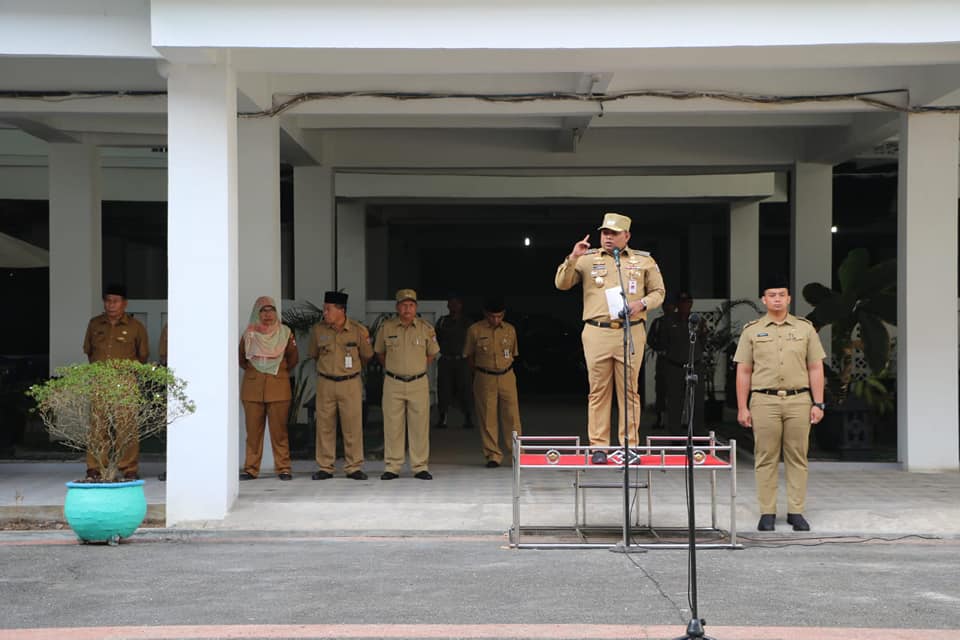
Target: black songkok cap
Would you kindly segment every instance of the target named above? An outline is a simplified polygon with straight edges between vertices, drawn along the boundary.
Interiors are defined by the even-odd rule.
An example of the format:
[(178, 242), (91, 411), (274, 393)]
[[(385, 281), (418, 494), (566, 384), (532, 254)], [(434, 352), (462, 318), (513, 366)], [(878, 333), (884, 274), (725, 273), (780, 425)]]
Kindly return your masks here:
[(790, 288), (789, 280), (785, 274), (773, 274), (766, 277), (762, 284), (761, 295), (764, 295), (767, 290), (772, 289)]
[(116, 295), (121, 297), (125, 299), (127, 298), (127, 291), (126, 286), (120, 283), (110, 283), (104, 288), (103, 293), (104, 298), (109, 295)]
[(348, 294), (336, 291), (327, 291), (324, 295), (324, 303), (328, 303), (346, 307), (348, 298)]
[(492, 313), (499, 313), (505, 311), (505, 306), (504, 299), (500, 297), (491, 297), (484, 300), (483, 310)]

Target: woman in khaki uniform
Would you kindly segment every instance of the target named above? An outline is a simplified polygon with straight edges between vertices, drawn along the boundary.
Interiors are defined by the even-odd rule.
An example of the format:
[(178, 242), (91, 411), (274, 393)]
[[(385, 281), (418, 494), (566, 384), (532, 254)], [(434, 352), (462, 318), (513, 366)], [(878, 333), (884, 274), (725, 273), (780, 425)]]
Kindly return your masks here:
[(463, 354), (475, 372), (473, 387), (476, 413), (480, 427), (483, 453), (489, 469), (499, 467), (502, 462), (503, 454), (498, 444), (499, 434), (498, 424), (502, 428), (504, 444), (508, 454), (512, 454), (512, 432), (521, 435), (516, 378), (513, 369), (515, 358), (519, 355), (516, 330), (512, 324), (504, 322), (505, 306), (501, 299), (489, 299), (484, 304), (484, 319), (471, 325), (467, 332)]
[(269, 423), (270, 438), (279, 480), (292, 480), (287, 425), (287, 418), (292, 396), (288, 371), (298, 362), (298, 352), (292, 331), (280, 322), (273, 298), (262, 296), (254, 304), (249, 324), (241, 340), (239, 349), (240, 365), (244, 372), (241, 393), (244, 408), (246, 431), (246, 454), (241, 480), (250, 480), (258, 478), (262, 456), (265, 422)]

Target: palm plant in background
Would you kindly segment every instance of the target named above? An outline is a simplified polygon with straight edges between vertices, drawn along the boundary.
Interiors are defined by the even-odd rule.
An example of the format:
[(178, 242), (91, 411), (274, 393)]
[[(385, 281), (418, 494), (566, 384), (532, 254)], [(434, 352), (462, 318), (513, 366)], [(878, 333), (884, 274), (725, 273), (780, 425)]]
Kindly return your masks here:
[[(835, 367), (826, 367), (827, 388), (830, 403), (843, 404), (851, 391), (879, 414), (887, 413), (893, 406), (893, 393), (887, 384), (894, 378), (890, 369), (891, 358), (890, 337), (885, 324), (896, 325), (896, 261), (892, 259), (873, 264), (866, 249), (853, 249), (841, 263), (838, 272), (840, 291), (833, 290), (820, 283), (809, 283), (802, 289), (802, 296), (815, 308), (806, 316), (818, 330), (828, 325), (832, 330), (831, 343)], [(862, 351), (870, 371), (864, 379), (853, 380), (856, 350)]]
[[(292, 396), (287, 424), (297, 424), (300, 410), (312, 402), (315, 394), (312, 383), (311, 367), (315, 366), (313, 360), (303, 360), (294, 371), (292, 389)], [(323, 320), (323, 310), (309, 301), (297, 302), (282, 312), (282, 322), (291, 328), (299, 342), (303, 344), (312, 326)]]

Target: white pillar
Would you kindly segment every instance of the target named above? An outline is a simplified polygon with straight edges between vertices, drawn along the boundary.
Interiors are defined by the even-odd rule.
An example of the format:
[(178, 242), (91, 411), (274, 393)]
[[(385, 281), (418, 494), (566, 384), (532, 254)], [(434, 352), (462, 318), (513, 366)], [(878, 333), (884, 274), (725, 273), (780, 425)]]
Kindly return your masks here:
[(294, 295), (297, 300), (308, 300), (318, 306), (322, 305), (324, 292), (332, 288), (335, 281), (336, 249), (335, 238), (335, 201), (333, 172), (329, 167), (315, 166), (305, 166), (294, 168)]
[(336, 288), (349, 294), (348, 308), (349, 316), (363, 322), (365, 314), (367, 296), (366, 291), (366, 205), (361, 202), (351, 201), (337, 203), (336, 248), (337, 256)]
[[(281, 246), (279, 124), (275, 118), (239, 119), (238, 124), (238, 173), (239, 179), (238, 222), (238, 242), (240, 258), (238, 268), (238, 315), (240, 332), (246, 327), (255, 298), (264, 295), (272, 296), (281, 311)], [(261, 471), (274, 470), (274, 461), (268, 429), (265, 434)], [(242, 459), (245, 449), (245, 428), (242, 419), (239, 426), (238, 450)]]
[(830, 229), (832, 225), (832, 166), (828, 164), (797, 163), (794, 168), (791, 186), (791, 214), (792, 266), (791, 291), (795, 315), (804, 316), (813, 309), (803, 298), (802, 287), (812, 282), (819, 282), (830, 288), (832, 283), (832, 235)]
[[(759, 296), (760, 277), (759, 270), (759, 202), (737, 202), (730, 205), (729, 245), (730, 263), (730, 285), (729, 296), (731, 300), (746, 299), (757, 302)], [(747, 321), (754, 319), (756, 315), (749, 307), (739, 306), (731, 311), (732, 326), (739, 327)]]
[(74, 144), (49, 144), (49, 151), (49, 295), (49, 361), (50, 373), (57, 366), (87, 361), (82, 349), (85, 328), (91, 317), (102, 310), (102, 252), (100, 180), (101, 174), (99, 153), (95, 146)]
[(225, 65), (172, 65), (168, 81), (168, 186), (169, 360), (176, 373), (188, 381), (187, 392), (196, 403), (197, 413), (173, 424), (168, 432), (166, 523), (224, 518), (234, 502), (238, 492), (238, 323), (237, 134), (235, 73)]
[(960, 118), (956, 115), (901, 115), (899, 171), (898, 238), (898, 351), (897, 355), (898, 455), (907, 470), (958, 470), (958, 342), (957, 275), (958, 253), (957, 239), (958, 173)]

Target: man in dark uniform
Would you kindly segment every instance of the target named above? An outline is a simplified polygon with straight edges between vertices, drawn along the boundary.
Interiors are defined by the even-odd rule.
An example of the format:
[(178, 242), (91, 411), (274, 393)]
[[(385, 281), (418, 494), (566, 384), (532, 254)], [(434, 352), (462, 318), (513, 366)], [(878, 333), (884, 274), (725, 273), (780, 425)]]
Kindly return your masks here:
[[(688, 321), (692, 310), (693, 298), (686, 292), (680, 292), (677, 297), (677, 311), (668, 318), (664, 318), (662, 333), (663, 356), (667, 399), (668, 427), (671, 433), (680, 434), (687, 434), (687, 424), (681, 419), (685, 403), (686, 373), (685, 367), (689, 357), (690, 334)], [(701, 322), (698, 327), (694, 356), (695, 373), (699, 375), (694, 398), (694, 435), (705, 435), (704, 424), (704, 394), (705, 385), (703, 365), (703, 351), (706, 334), (705, 325)]]
[(787, 521), (795, 531), (808, 531), (811, 527), (804, 517), (808, 475), (807, 453), (811, 426), (820, 422), (824, 414), (824, 351), (817, 332), (809, 321), (788, 313), (791, 298), (786, 277), (776, 275), (765, 282), (761, 300), (767, 310), (767, 315), (744, 326), (734, 359), (737, 363), (736, 385), (739, 423), (754, 432), (755, 471), (759, 511), (761, 515), (758, 525), (760, 531), (774, 531), (777, 507), (778, 475), (781, 452), (784, 461), (787, 496)]
[(312, 476), (312, 480), (325, 480), (333, 477), (336, 443), (336, 431), (338, 415), (344, 444), (344, 470), (347, 477), (356, 480), (365, 480), (369, 477), (362, 469), (364, 460), (361, 369), (374, 357), (368, 330), (361, 324), (346, 317), (348, 294), (329, 290), (324, 297), (323, 320), (311, 328), (308, 347), (308, 357), (316, 360), (317, 381), (316, 394), (316, 461), (319, 469)]
[[(91, 363), (117, 359), (136, 360), (144, 364), (149, 356), (149, 343), (145, 326), (126, 312), (128, 301), (125, 287), (120, 284), (112, 284), (105, 287), (103, 295), (104, 313), (91, 319), (86, 330), (83, 346), (83, 350)], [(125, 479), (138, 479), (139, 453), (139, 438), (135, 437), (120, 455), (119, 468)], [(87, 452), (87, 477), (95, 479), (98, 475), (98, 464), (93, 454)], [(135, 429), (139, 428), (134, 418), (122, 428)], [(95, 423), (91, 428), (97, 428)]]
[(452, 401), (456, 400), (465, 417), (463, 428), (472, 428), (471, 370), (463, 354), (465, 337), (470, 323), (464, 316), (462, 299), (457, 295), (451, 295), (447, 301), (448, 314), (439, 318), (435, 328), (440, 349), (437, 374), (439, 418), (435, 428), (442, 429), (447, 427), (447, 413)]
[(655, 403), (656, 421), (653, 428), (658, 430), (664, 428), (664, 415), (667, 410), (666, 368), (664, 334), (664, 326), (668, 319), (676, 310), (676, 300), (672, 298), (662, 304), (662, 314), (652, 321), (648, 335), (647, 344), (650, 349), (654, 350), (656, 358), (654, 377), (655, 387)]

